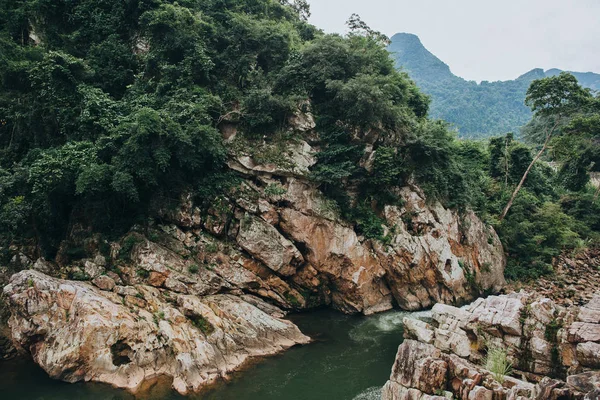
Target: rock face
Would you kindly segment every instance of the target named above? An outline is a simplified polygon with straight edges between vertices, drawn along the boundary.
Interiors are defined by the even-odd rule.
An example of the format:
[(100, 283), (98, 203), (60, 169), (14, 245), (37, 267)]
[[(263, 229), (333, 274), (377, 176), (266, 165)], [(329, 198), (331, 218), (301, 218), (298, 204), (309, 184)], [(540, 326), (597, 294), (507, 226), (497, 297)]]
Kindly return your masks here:
[[(503, 286), (504, 256), (498, 236), (472, 213), (459, 214), (436, 203), (428, 203), (418, 187), (407, 187), (397, 192), (403, 206), (390, 206), (378, 211), (386, 234), (385, 241), (366, 239), (340, 217), (338, 208), (306, 176), (316, 160), (310, 143), (299, 140), (283, 148), (265, 148), (263, 154), (250, 154), (244, 149), (230, 155), (229, 167), (241, 177), (241, 184), (206, 207), (195, 203), (193, 196), (185, 193), (177, 203), (157, 200), (154, 209), (155, 220), (143, 227), (136, 227), (118, 242), (109, 243), (83, 226), (74, 225), (72, 234), (64, 241), (55, 260), (26, 261), (34, 270), (17, 273), (4, 291), (9, 296), (10, 324), (14, 341), (37, 361), (53, 377), (69, 381), (88, 380), (107, 382), (133, 390), (144, 380), (160, 375), (172, 376), (174, 388), (183, 393), (196, 389), (239, 366), (249, 356), (270, 354), (308, 340), (291, 324), (280, 319), (286, 311), (328, 306), (347, 313), (371, 314), (391, 309), (394, 303), (407, 311), (427, 308), (438, 302), (454, 304), (468, 302), (485, 292), (495, 292)], [(304, 138), (315, 136), (313, 118), (294, 117), (296, 129), (305, 132)], [(85, 258), (72, 260), (68, 248), (77, 247), (85, 253)], [(227, 138), (232, 148), (240, 148), (232, 125)], [(588, 359), (593, 348), (582, 346), (579, 350), (582, 359)]]
[[(551, 300), (524, 293), (503, 296), (494, 296), (478, 300), (462, 309), (438, 303), (433, 307), (431, 323), (405, 318), (405, 336), (407, 340), (400, 346), (391, 376), (383, 391), (383, 400), (427, 399), (442, 398), (447, 395), (463, 399), (598, 399), (600, 394), (600, 372), (592, 369), (600, 367), (600, 335), (600, 294), (596, 295), (589, 304), (579, 309), (563, 309)], [(524, 377), (526, 381), (507, 376), (502, 384), (498, 381), (500, 377), (481, 366), (485, 364), (484, 353), (492, 349), (503, 349), (513, 368), (513, 375)]]
[[(134, 268), (142, 267), (150, 272), (150, 285), (167, 287), (178, 292), (204, 294), (222, 290), (239, 289), (257, 295), (285, 309), (302, 309), (317, 306), (330, 306), (344, 312), (370, 314), (390, 309), (394, 303), (407, 310), (427, 308), (438, 302), (454, 304), (468, 302), (485, 292), (497, 292), (505, 283), (503, 276), (505, 261), (501, 243), (492, 228), (485, 226), (472, 212), (460, 213), (443, 208), (439, 203), (426, 203), (424, 194), (416, 187), (406, 187), (398, 192), (403, 207), (389, 206), (380, 211), (387, 237), (386, 243), (364, 238), (340, 218), (336, 205), (326, 198), (305, 176), (315, 162), (314, 151), (308, 143), (301, 141), (280, 152), (281, 160), (260, 165), (250, 154), (241, 153), (231, 159), (229, 166), (244, 178), (242, 185), (227, 198), (221, 198), (204, 213), (185, 195), (176, 209), (161, 209), (162, 221), (158, 229), (169, 235), (170, 239), (154, 240), (144, 252), (151, 258), (156, 254), (154, 266), (147, 268), (142, 260), (133, 258), (137, 263)], [(200, 266), (201, 273), (192, 279), (210, 280), (212, 289), (204, 293), (198, 292), (190, 278), (181, 279), (181, 272), (195, 263)], [(167, 264), (163, 248), (171, 250)], [(133, 251), (134, 255), (140, 252), (137, 245)]]
[(400, 194), (406, 205), (402, 208), (387, 206), (385, 210), (385, 218), (394, 233), (390, 247), (376, 246), (379, 257), (384, 260), (383, 264), (388, 274), (387, 280), (396, 300), (401, 307), (408, 310), (416, 310), (430, 307), (437, 302), (455, 304), (473, 300), (473, 293), (496, 292), (504, 285), (503, 268), (505, 261), (502, 246), (493, 228), (484, 225), (471, 211), (460, 217), (457, 212), (445, 209), (438, 203), (426, 206), (425, 197), (418, 189), (403, 188)]
[(134, 390), (145, 380), (160, 376), (173, 377), (173, 387), (182, 394), (196, 390), (240, 366), (249, 357), (273, 354), (294, 345), (310, 341), (292, 323), (272, 316), (267, 311), (280, 311), (256, 298), (250, 303), (237, 296), (217, 294), (203, 297), (181, 294), (144, 285), (129, 286), (130, 294), (126, 290), (104, 291), (87, 283), (59, 280), (35, 271), (23, 271), (13, 276), (4, 290), (13, 312), (9, 322), (14, 340), (22, 347), (30, 351), (34, 359), (51, 377), (71, 382), (92, 380)]

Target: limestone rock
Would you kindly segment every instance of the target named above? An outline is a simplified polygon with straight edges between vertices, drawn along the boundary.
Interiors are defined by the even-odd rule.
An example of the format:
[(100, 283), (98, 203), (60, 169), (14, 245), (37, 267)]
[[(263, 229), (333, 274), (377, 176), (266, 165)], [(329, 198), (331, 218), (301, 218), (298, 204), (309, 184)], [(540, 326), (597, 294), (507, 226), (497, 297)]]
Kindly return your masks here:
[(589, 303), (581, 308), (578, 315), (578, 320), (582, 322), (597, 324), (600, 324), (600, 294), (596, 294)]
[[(37, 271), (23, 271), (14, 275), (4, 291), (13, 312), (9, 323), (14, 341), (32, 354), (34, 360), (53, 378), (69, 382), (90, 381), (102, 382), (134, 391), (147, 378), (163, 375), (173, 377), (173, 387), (182, 394), (197, 390), (234, 370), (250, 357), (273, 354), (291, 346), (310, 341), (290, 322), (275, 318), (238, 297), (227, 295), (218, 295), (205, 297), (185, 296), (175, 305), (167, 300), (158, 290), (149, 286), (138, 287), (143, 298), (127, 296), (131, 303), (126, 306), (121, 303), (121, 297), (115, 293), (102, 291), (86, 283), (65, 281), (49, 277)], [(191, 308), (194, 314), (186, 317)]]
[(435, 338), (435, 334), (432, 326), (425, 322), (420, 320), (408, 317), (403, 318), (404, 332), (405, 337), (410, 338), (414, 338), (420, 342), (428, 344), (432, 344)]
[(35, 262), (31, 268), (32, 269), (40, 272), (46, 274), (48, 274), (52, 272), (53, 268), (52, 264), (47, 261), (43, 258), (38, 258)]
[(84, 262), (84, 271), (87, 276), (93, 279), (100, 275), (105, 271), (104, 267), (101, 266), (92, 261), (89, 261), (89, 260)]
[(438, 389), (444, 387), (446, 383), (447, 363), (441, 359), (441, 352), (433, 346), (410, 340), (406, 340), (400, 345), (392, 371), (390, 379), (407, 388), (414, 388), (427, 394), (433, 394)]
[(158, 210), (159, 215), (167, 222), (174, 223), (181, 227), (188, 228), (199, 228), (202, 224), (201, 210), (193, 204), (192, 197), (192, 193), (186, 192), (181, 197), (180, 201), (176, 207), (165, 207)]
[(577, 344), (576, 349), (576, 355), (579, 363), (585, 367), (594, 368), (600, 368), (600, 343), (587, 342)]
[(111, 278), (105, 275), (101, 275), (92, 280), (92, 283), (99, 288), (99, 289), (108, 291), (112, 291), (116, 285), (114, 280)]
[(584, 393), (593, 392), (591, 391), (600, 390), (600, 371), (595, 371), (593, 372), (588, 372), (576, 375), (572, 375), (567, 378), (567, 384), (574, 388), (578, 391)]
[(265, 174), (282, 176), (287, 177), (300, 177), (304, 176), (309, 172), (309, 168), (317, 162), (314, 156), (314, 151), (310, 145), (302, 140), (297, 142), (289, 144), (284, 152), (281, 154), (283, 159), (281, 163), (270, 163), (262, 165), (257, 163), (251, 156), (245, 155), (241, 155), (234, 159), (228, 161), (228, 166), (232, 169), (246, 175), (261, 175)]
[(592, 342), (600, 342), (600, 324), (593, 324), (593, 323), (577, 321), (572, 324), (569, 328), (568, 333), (568, 338), (569, 342), (573, 343)]
[(505, 261), (504, 254), (498, 238), (493, 229), (484, 225), (473, 213), (467, 213), (462, 220), (456, 212), (444, 208), (438, 203), (427, 205), (423, 193), (416, 188), (402, 188), (401, 196), (405, 203), (404, 207), (386, 206), (384, 215), (388, 225), (397, 233), (393, 235), (390, 246), (375, 245), (380, 258), (386, 260), (387, 279), (395, 299), (403, 309), (416, 310), (431, 307), (437, 302), (446, 303), (471, 300), (477, 290), (497, 291), (504, 285), (503, 268)]
[(385, 283), (383, 278), (386, 272), (376, 255), (371, 250), (367, 244), (361, 242), (353, 229), (319, 216), (310, 216), (295, 210), (286, 208), (281, 211), (281, 229), (296, 242), (303, 243), (306, 253), (307, 261), (321, 274), (325, 275), (335, 283), (338, 293), (334, 293), (332, 300), (338, 309), (348, 312), (362, 312), (366, 315), (391, 309), (391, 294)]
[(483, 302), (477, 303), (471, 311), (470, 323), (476, 323), (489, 328), (496, 328), (506, 334), (510, 335), (521, 336), (521, 310), (525, 307), (522, 296), (490, 296)]
[[(437, 393), (451, 391), (454, 398), (503, 400), (514, 399), (597, 399), (600, 392), (600, 371), (588, 371), (592, 368), (600, 368), (600, 342), (595, 334), (600, 325), (595, 323), (594, 310), (598, 304), (595, 299), (580, 309), (565, 310), (549, 299), (522, 292), (480, 299), (462, 308), (439, 304), (434, 305), (430, 324), (405, 318), (405, 342), (400, 346), (390, 379), (383, 389), (383, 400), (422, 398), (431, 394), (429, 383), (436, 375), (424, 376), (419, 372), (418, 365), (433, 365), (431, 359), (445, 363), (446, 379), (434, 381), (439, 384)], [(495, 375), (484, 369), (484, 352), (486, 348), (504, 349), (514, 369), (535, 383), (529, 383), (507, 375), (500, 383)], [(570, 375), (563, 381), (565, 373)]]
[(293, 275), (296, 269), (294, 265), (298, 265), (304, 261), (302, 255), (292, 243), (284, 237), (273, 227), (260, 219), (249, 215), (245, 215), (241, 222), (240, 229), (238, 234), (237, 241), (242, 248), (261, 261), (268, 267), (274, 271), (286, 276)]

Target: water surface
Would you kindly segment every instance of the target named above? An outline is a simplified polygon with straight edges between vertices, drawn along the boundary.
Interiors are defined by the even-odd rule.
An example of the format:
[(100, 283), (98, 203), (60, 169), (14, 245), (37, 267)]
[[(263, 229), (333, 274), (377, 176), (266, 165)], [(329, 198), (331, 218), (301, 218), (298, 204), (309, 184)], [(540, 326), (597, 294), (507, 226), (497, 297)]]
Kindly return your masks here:
[[(229, 381), (221, 383), (209, 391), (186, 398), (192, 400), (366, 400), (379, 399), (381, 388), (389, 376), (398, 346), (402, 341), (402, 319), (407, 313), (393, 311), (369, 317), (345, 315), (328, 310), (319, 310), (290, 317), (304, 333), (312, 337), (315, 341), (308, 345), (295, 347), (281, 354), (254, 362), (242, 371), (235, 373)], [(101, 384), (81, 383), (69, 384), (52, 380), (38, 367), (28, 360), (0, 362), (0, 397), (8, 399), (37, 400), (134, 400), (133, 396), (126, 392)], [(143, 400), (178, 400), (187, 399), (165, 387), (157, 386), (144, 395)]]

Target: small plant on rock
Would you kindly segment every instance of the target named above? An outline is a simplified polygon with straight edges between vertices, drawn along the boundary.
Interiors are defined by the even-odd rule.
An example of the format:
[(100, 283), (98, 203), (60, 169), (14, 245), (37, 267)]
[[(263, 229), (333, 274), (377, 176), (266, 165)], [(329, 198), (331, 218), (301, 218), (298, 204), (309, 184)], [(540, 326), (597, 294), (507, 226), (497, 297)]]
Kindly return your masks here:
[(218, 245), (214, 243), (207, 243), (205, 246), (205, 251), (208, 253), (216, 253), (219, 249)]
[(278, 184), (272, 183), (268, 184), (264, 191), (265, 194), (270, 197), (279, 197), (287, 193), (287, 190), (282, 186)]
[(142, 269), (138, 269), (136, 272), (137, 275), (141, 278), (145, 279), (149, 277), (150, 276), (150, 272), (146, 270)]
[(123, 241), (121, 248), (119, 251), (119, 258), (122, 260), (128, 261), (130, 259), (130, 255), (132, 250), (134, 246), (142, 241), (142, 239), (138, 237), (131, 235), (132, 236), (127, 236)]
[(507, 352), (506, 350), (502, 348), (497, 347), (488, 349), (488, 352), (485, 361), (485, 368), (489, 370), (492, 374), (495, 380), (502, 384), (505, 380), (505, 376), (512, 374), (512, 364), (509, 362)]
[(194, 326), (206, 335), (209, 335), (214, 332), (214, 328), (210, 322), (205, 318), (203, 316), (197, 315), (193, 315), (195, 316), (189, 316), (189, 318)]

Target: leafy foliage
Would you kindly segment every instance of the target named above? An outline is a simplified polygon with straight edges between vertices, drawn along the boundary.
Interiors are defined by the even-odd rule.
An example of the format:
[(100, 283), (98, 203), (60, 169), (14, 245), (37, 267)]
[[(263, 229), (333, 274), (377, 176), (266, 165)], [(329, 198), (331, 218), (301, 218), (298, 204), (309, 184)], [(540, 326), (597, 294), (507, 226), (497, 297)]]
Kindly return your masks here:
[(489, 370), (493, 375), (495, 380), (502, 384), (505, 380), (505, 376), (512, 374), (512, 364), (508, 361), (508, 357), (506, 349), (496, 347), (488, 349), (487, 355), (485, 361), (485, 368)]
[(2, 240), (33, 240), (42, 252), (51, 256), (65, 236), (73, 217), (97, 230), (117, 233), (146, 218), (153, 198), (192, 187), (200, 197), (210, 198), (229, 186), (230, 179), (225, 166), (226, 150), (217, 128), (223, 114), (238, 112), (238, 122), (250, 133), (267, 133), (282, 126), (294, 98), (272, 95), (273, 78), (303, 41), (313, 38), (317, 31), (305, 22), (309, 9), (305, 1), (282, 2), (270, 0), (182, 2), (135, 0), (124, 2), (98, 1), (0, 0), (2, 23), (0, 27), (0, 178), (0, 210), (11, 222), (2, 222)]
[[(427, 50), (416, 36), (402, 33), (393, 36), (389, 49), (396, 61), (397, 66), (408, 72), (422, 90), (431, 97), (431, 116), (446, 120), (457, 128), (462, 138), (486, 139), (492, 136), (508, 132), (519, 132), (520, 128), (528, 123), (532, 116), (532, 112), (524, 103), (529, 86), (534, 80), (559, 75), (561, 71), (555, 69), (546, 71), (535, 69), (513, 80), (492, 82), (488, 81), (477, 82), (465, 80), (453, 74), (448, 66)], [(600, 75), (592, 73), (572, 73), (583, 86), (600, 91)]]
[[(448, 123), (427, 119), (430, 100), (404, 72), (398, 72), (385, 47), (387, 39), (354, 15), (349, 22), (349, 35), (326, 35), (306, 22), (310, 10), (305, 0), (130, 0), (122, 2), (103, 0), (0, 0), (0, 158), (0, 250), (24, 243), (36, 246), (39, 254), (52, 257), (75, 224), (116, 237), (152, 217), (154, 203), (179, 198), (180, 192), (190, 190), (207, 208), (240, 182), (226, 166), (228, 153), (237, 151), (223, 142), (219, 129), (233, 125), (247, 147), (275, 149), (275, 154), (256, 154), (264, 161), (279, 157), (285, 146), (280, 142), (299, 139), (288, 123), (293, 114), (310, 111), (316, 119), (316, 161), (310, 176), (330, 199), (332, 207), (364, 236), (388, 242), (382, 211), (385, 205), (400, 204), (399, 188), (415, 184), (425, 189), (428, 199), (462, 211), (472, 209), (497, 228), (509, 257), (508, 277), (534, 277), (547, 272), (554, 256), (599, 236), (598, 204), (588, 184), (590, 173), (598, 170), (599, 101), (568, 77), (560, 77), (570, 89), (556, 94), (561, 108), (567, 95), (577, 94), (578, 113), (568, 110), (569, 116), (553, 146), (553, 158), (560, 164), (558, 174), (544, 164), (535, 165), (509, 216), (501, 222), (494, 219), (532, 159), (531, 149), (509, 135), (484, 142), (458, 141)], [(126, 258), (135, 241), (126, 238), (121, 256)], [(515, 100), (529, 81), (509, 90)], [(272, 186), (266, 191), (276, 199), (283, 189)], [(480, 107), (489, 108), (497, 99), (482, 102)], [(469, 117), (478, 120), (478, 110)]]

